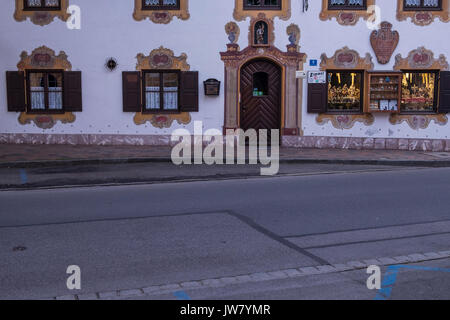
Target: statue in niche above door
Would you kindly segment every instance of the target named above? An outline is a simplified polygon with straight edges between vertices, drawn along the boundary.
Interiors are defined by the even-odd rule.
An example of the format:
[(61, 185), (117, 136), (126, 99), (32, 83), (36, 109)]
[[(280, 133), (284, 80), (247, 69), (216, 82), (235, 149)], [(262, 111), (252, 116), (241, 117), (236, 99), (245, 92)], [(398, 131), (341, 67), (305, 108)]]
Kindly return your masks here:
[(254, 45), (259, 46), (267, 46), (269, 45), (268, 26), (266, 22), (262, 21), (259, 21), (255, 23), (254, 28)]

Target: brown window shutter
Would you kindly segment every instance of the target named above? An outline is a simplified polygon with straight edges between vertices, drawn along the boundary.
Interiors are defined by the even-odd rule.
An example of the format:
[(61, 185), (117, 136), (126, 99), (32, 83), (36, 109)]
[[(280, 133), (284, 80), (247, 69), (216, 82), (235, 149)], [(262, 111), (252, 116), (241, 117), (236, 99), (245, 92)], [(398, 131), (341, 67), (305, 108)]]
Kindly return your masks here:
[(23, 71), (16, 72), (18, 71), (6, 71), (7, 87), (7, 100), (8, 112), (26, 112), (25, 90), (25, 86), (24, 73)]
[(308, 86), (308, 90), (307, 113), (326, 113), (327, 109), (327, 83), (322, 84), (316, 83), (309, 83)]
[(180, 72), (180, 112), (199, 112), (199, 85), (198, 80), (199, 76), (197, 71), (193, 72), (189, 71), (190, 72)]
[(133, 72), (122, 72), (123, 94), (123, 112), (142, 112), (141, 99), (141, 86), (140, 71), (135, 71)]
[(82, 77), (80, 71), (69, 71), (64, 73), (64, 87), (63, 91), (64, 97), (64, 110), (67, 112), (82, 112)]
[(441, 113), (450, 113), (450, 71), (442, 71), (444, 72), (440, 72), (440, 82), (439, 99), (439, 103), (438, 112)]

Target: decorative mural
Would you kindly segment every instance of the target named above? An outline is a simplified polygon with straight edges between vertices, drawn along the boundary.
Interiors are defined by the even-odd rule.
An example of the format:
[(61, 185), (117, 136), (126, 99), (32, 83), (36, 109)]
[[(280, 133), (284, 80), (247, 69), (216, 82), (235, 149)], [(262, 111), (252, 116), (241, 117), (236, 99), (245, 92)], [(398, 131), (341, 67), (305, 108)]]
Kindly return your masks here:
[[(141, 53), (137, 54), (137, 61), (136, 70), (138, 71), (156, 69), (171, 69), (185, 71), (190, 71), (190, 66), (187, 62), (187, 55), (184, 53), (177, 57), (175, 56), (173, 51), (162, 46), (160, 48), (152, 50), (148, 56)], [(148, 120), (154, 127), (161, 128), (170, 128), (174, 120), (179, 124), (186, 124), (190, 123), (191, 119), (190, 113), (185, 112), (174, 114), (149, 114), (140, 112), (135, 114), (134, 121), (136, 125), (144, 125)]]
[[(415, 70), (413, 69), (422, 70), (439, 70), (444, 71), (449, 70), (449, 64), (446, 59), (446, 58), (442, 53), (436, 60), (434, 57), (434, 53), (430, 50), (428, 50), (424, 47), (420, 47), (411, 51), (406, 58), (402, 58), (401, 54), (398, 54), (395, 58), (394, 70), (400, 71), (401, 70)], [(437, 124), (444, 125), (448, 123), (448, 117), (444, 114), (409, 115), (391, 114), (389, 120), (392, 125), (397, 125), (405, 121), (412, 129), (416, 130), (428, 128), (429, 124), (433, 121)]]
[[(368, 53), (362, 58), (357, 51), (351, 50), (346, 46), (341, 49), (337, 50), (333, 56), (328, 58), (324, 52), (321, 56), (320, 70), (324, 71), (328, 69), (354, 69), (370, 71), (375, 67), (372, 60), (372, 56)], [(351, 129), (356, 122), (360, 122), (367, 126), (374, 124), (374, 116), (368, 112), (363, 114), (319, 114), (316, 118), (316, 122), (321, 125), (323, 125), (329, 122), (337, 129)]]
[(428, 128), (429, 124), (432, 122), (442, 126), (446, 125), (448, 122), (448, 118), (446, 114), (426, 115), (410, 115), (392, 114), (389, 119), (389, 120), (392, 125), (397, 125), (403, 122), (407, 123), (411, 129), (415, 130), (424, 129)]
[(365, 57), (360, 57), (358, 52), (350, 49), (346, 46), (341, 49), (337, 50), (332, 57), (328, 58), (324, 52), (321, 56), (321, 62), (320, 64), (321, 70), (334, 69), (361, 69), (369, 71), (373, 69), (374, 65), (372, 61), (372, 56), (368, 53), (366, 53)]
[(404, 0), (397, 0), (397, 19), (400, 21), (404, 21), (410, 18), (412, 22), (416, 25), (421, 26), (426, 26), (431, 24), (437, 17), (443, 22), (450, 22), (450, 1), (446, 0), (442, 0), (442, 11), (432, 11), (430, 10), (424, 11), (404, 10)]
[(424, 47), (420, 47), (411, 51), (406, 58), (402, 58), (401, 54), (399, 54), (395, 57), (395, 61), (394, 70), (411, 69), (424, 69), (445, 70), (449, 70), (449, 65), (445, 57), (442, 53), (436, 60), (434, 57), (434, 53)]
[[(72, 67), (65, 52), (61, 51), (57, 56), (52, 49), (45, 46), (41, 46), (33, 51), (30, 56), (25, 50), (21, 54), (21, 59), (17, 65), (18, 71), (24, 71), (34, 69), (54, 69), (67, 71), (71, 71)], [(73, 123), (76, 118), (74, 114), (70, 112), (66, 112), (63, 114), (28, 114), (25, 112), (20, 113), (18, 120), (21, 125), (33, 123), (39, 128), (44, 129), (51, 129), (58, 121), (64, 124)]]
[(393, 54), (399, 43), (400, 37), (398, 32), (392, 30), (392, 24), (385, 21), (380, 24), (380, 30), (375, 30), (371, 33), (370, 40), (371, 45), (376, 55), (377, 59), (380, 64), (387, 64), (390, 60)]
[(282, 20), (289, 20), (291, 16), (291, 0), (281, 0), (281, 10), (277, 10), (273, 9), (269, 10), (244, 10), (244, 0), (235, 0), (235, 7), (233, 15), (234, 19), (238, 21), (243, 21), (248, 17), (253, 18), (257, 18), (259, 13), (264, 13), (268, 19), (272, 19), (278, 16)]
[(353, 128), (353, 127), (356, 122), (360, 122), (367, 126), (373, 125), (374, 121), (374, 116), (371, 114), (361, 114), (363, 115), (358, 114), (354, 115), (348, 114), (335, 115), (329, 114), (319, 114), (316, 118), (316, 122), (320, 125), (324, 125), (330, 121), (334, 128), (339, 129), (349, 129)]
[[(336, 21), (340, 24), (345, 26), (349, 26), (354, 25), (358, 22), (360, 18), (366, 20), (373, 14), (368, 10), (332, 10), (328, 9), (328, 4), (329, 0), (322, 0), (322, 10), (319, 16), (321, 20), (325, 21), (328, 20), (332, 20), (332, 18), (336, 18)], [(375, 5), (375, 0), (367, 0), (367, 6), (368, 8), (373, 5)]]
[(32, 23), (36, 25), (43, 26), (50, 24), (54, 20), (55, 16), (63, 21), (67, 21), (70, 16), (70, 14), (66, 12), (69, 5), (69, 0), (61, 0), (61, 6), (60, 10), (50, 10), (46, 11), (40, 10), (24, 10), (24, 0), (15, 0), (15, 8), (14, 19), (20, 22), (25, 21), (28, 17)]
[(138, 21), (144, 20), (148, 18), (153, 22), (159, 24), (166, 24), (170, 23), (173, 19), (174, 16), (182, 20), (186, 20), (189, 19), (190, 15), (188, 8), (189, 0), (179, 0), (180, 4), (179, 9), (173, 10), (149, 10), (143, 9), (142, 3), (143, 4), (142, 0), (135, 0), (135, 10), (134, 8), (133, 18)]

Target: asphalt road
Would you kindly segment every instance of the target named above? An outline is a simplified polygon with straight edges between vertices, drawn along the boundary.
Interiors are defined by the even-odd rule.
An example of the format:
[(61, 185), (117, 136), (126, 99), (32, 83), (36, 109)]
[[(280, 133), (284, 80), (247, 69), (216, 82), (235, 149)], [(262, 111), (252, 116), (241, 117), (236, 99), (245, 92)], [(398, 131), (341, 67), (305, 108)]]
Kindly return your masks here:
[[(328, 168), (313, 175), (291, 175), (280, 177), (133, 185), (10, 191), (0, 191), (0, 299), (47, 298), (76, 294), (89, 298), (89, 294), (251, 274), (352, 261), (450, 250), (450, 198), (448, 194), (450, 169), (412, 169), (385, 168), (381, 172), (367, 167), (360, 170), (335, 170)], [(195, 299), (319, 299), (374, 299), (378, 294), (366, 288), (366, 270), (359, 270), (286, 279), (254, 281), (217, 287), (183, 290), (183, 296)], [(428, 272), (424, 269), (402, 270), (391, 298), (450, 299), (450, 259), (437, 259), (421, 263), (417, 266), (439, 268)], [(82, 290), (75, 292), (66, 289), (67, 265), (80, 265), (82, 272)], [(158, 295), (141, 294), (139, 298), (160, 299), (179, 298), (179, 289)]]

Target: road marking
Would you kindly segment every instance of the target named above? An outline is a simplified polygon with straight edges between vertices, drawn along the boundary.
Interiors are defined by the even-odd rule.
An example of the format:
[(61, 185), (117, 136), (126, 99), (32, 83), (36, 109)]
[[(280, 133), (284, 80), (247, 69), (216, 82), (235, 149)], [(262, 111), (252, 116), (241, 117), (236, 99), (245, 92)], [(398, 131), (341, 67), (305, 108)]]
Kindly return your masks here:
[(191, 299), (187, 293), (183, 291), (177, 291), (172, 294), (179, 300), (191, 300)]
[(402, 269), (406, 269), (424, 271), (430, 271), (449, 272), (450, 274), (450, 269), (437, 268), (429, 267), (414, 266), (404, 265), (392, 265), (388, 267), (386, 272), (383, 278), (382, 286), (374, 300), (386, 300), (390, 298), (392, 291), (396, 283), (399, 270)]
[(21, 183), (23, 184), (27, 184), (28, 180), (27, 174), (25, 169), (20, 169), (19, 173), (20, 175)]
[[(405, 256), (367, 260), (363, 262), (359, 261), (352, 261), (344, 264), (340, 264), (311, 267), (304, 267), (268, 272), (263, 272), (214, 279), (206, 279), (197, 281), (200, 285), (190, 290), (206, 289), (253, 282), (258, 282), (285, 279), (316, 275), (320, 275), (362, 270), (373, 264), (380, 266), (399, 266), (412, 269), (431, 270), (439, 270), (437, 271), (448, 270), (450, 273), (450, 269), (426, 268), (404, 265), (399, 265), (399, 263), (406, 263), (410, 264), (445, 259), (450, 258), (450, 251), (444, 251), (440, 252), (433, 252), (421, 254), (412, 254)], [(136, 289), (147, 294), (149, 296), (168, 294), (174, 294), (177, 298), (181, 297), (186, 298), (182, 291), (173, 292), (173, 288), (183, 287), (180, 283), (155, 286), (150, 290), (146, 290), (142, 288)], [(383, 281), (382, 286), (388, 287), (391, 283), (395, 283), (396, 277), (396, 268), (387, 268), (390, 273)], [(100, 292), (90, 296), (100, 300), (103, 294)], [(392, 288), (384, 290), (384, 295), (390, 294)], [(133, 295), (127, 295), (126, 298), (133, 298)], [(119, 294), (118, 298), (122, 297), (118, 289)], [(61, 297), (52, 297), (57, 300)], [(73, 297), (77, 300), (77, 295)], [(404, 262), (406, 257), (408, 261)]]

